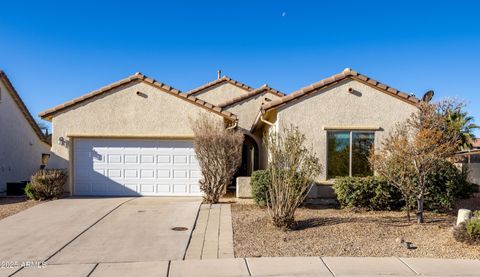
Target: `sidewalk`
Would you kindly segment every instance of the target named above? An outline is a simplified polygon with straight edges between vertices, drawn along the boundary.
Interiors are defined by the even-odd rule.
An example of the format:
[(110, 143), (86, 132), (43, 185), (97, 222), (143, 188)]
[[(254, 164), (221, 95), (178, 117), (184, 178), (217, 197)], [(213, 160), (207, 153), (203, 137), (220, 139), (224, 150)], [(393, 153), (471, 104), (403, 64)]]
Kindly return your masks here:
[[(156, 262), (121, 263), (77, 264), (48, 265), (45, 269), (26, 268), (14, 276), (157, 276), (235, 276), (308, 276), (329, 277), (388, 276), (480, 276), (480, 260), (461, 260), (410, 258), (401, 258), (387, 257), (383, 258), (321, 257), (277, 257), (273, 258), (240, 258), (193, 260), (187, 260)], [(5, 276), (6, 271), (0, 270), (0, 275)]]

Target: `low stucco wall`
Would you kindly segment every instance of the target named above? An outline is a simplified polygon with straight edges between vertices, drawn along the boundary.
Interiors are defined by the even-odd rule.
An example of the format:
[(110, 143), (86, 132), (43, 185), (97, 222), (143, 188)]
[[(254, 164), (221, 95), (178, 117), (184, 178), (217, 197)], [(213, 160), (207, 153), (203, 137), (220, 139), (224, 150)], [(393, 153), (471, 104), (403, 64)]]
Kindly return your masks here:
[[(311, 146), (319, 158), (324, 170), (318, 181), (326, 180), (327, 153), (327, 132), (325, 128), (336, 126), (344, 127), (350, 129), (375, 126), (382, 129), (375, 131), (375, 147), (380, 147), (382, 142), (397, 122), (406, 120), (417, 108), (410, 104), (391, 96), (360, 82), (352, 80), (348, 80), (297, 101), (293, 101), (278, 110), (276, 125), (280, 133), (291, 125), (297, 126), (307, 137), (306, 145)], [(355, 93), (349, 93), (348, 88), (353, 88)]]
[[(52, 156), (49, 166), (59, 168), (70, 168), (70, 159), (73, 149), (74, 137), (152, 138), (160, 139), (185, 138), (193, 138), (191, 127), (192, 121), (200, 116), (206, 116), (223, 123), (223, 117), (165, 92), (144, 82), (137, 82), (116, 89), (55, 115), (52, 120), (53, 133), (52, 138), (53, 143), (52, 150)], [(61, 145), (57, 143), (60, 136), (68, 140), (67, 145)], [(71, 188), (68, 184), (67, 190)], [(137, 96), (137, 92), (142, 93)]]
[(0, 194), (4, 193), (6, 189), (6, 183), (26, 181), (30, 180), (31, 175), (40, 169), (42, 153), (50, 153), (49, 145), (41, 141), (23, 114), (14, 101), (4, 84), (0, 80), (0, 91), (1, 95), (0, 102), (0, 161)]

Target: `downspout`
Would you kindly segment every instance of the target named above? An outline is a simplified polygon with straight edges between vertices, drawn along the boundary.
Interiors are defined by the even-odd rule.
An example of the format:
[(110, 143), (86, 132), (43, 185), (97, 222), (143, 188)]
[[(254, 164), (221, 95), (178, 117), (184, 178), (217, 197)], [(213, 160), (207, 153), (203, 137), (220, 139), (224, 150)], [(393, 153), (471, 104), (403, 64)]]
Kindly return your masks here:
[(270, 126), (274, 126), (274, 123), (268, 121), (263, 118), (263, 115), (261, 115), (260, 118), (260, 120)]
[(235, 121), (233, 125), (229, 127), (226, 128), (226, 130), (230, 130), (235, 129), (238, 125), (238, 121), (239, 120)]

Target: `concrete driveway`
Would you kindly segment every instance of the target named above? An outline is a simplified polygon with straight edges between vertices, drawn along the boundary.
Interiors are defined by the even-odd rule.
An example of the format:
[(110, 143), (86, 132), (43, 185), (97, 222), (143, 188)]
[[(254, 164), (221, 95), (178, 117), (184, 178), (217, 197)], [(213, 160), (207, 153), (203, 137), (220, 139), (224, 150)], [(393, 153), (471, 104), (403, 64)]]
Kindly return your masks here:
[[(139, 198), (68, 198), (44, 203), (0, 221), (0, 261), (20, 262), (25, 261), (46, 261), (48, 265), (77, 265), (81, 267), (87, 264), (131, 262), (153, 262), (183, 259), (201, 202), (201, 198), (159, 198), (143, 197)], [(172, 231), (172, 227), (187, 227), (187, 231)], [(6, 274), (8, 270), (2, 269), (0, 275)], [(19, 276), (26, 270), (20, 270)]]

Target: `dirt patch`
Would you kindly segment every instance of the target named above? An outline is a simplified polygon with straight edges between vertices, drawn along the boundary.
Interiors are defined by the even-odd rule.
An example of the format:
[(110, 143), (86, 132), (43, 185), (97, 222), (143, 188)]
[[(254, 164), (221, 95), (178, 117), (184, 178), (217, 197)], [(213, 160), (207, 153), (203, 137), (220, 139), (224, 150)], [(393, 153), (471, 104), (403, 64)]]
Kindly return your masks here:
[[(270, 224), (267, 211), (245, 201), (241, 201), (232, 205), (235, 257), (285, 256), (388, 256), (417, 257), (460, 258), (480, 258), (480, 246), (472, 246), (456, 242), (451, 235), (451, 229), (455, 221), (454, 215), (426, 213), (426, 224), (408, 223), (404, 212), (364, 212), (357, 212), (327, 207), (315, 206), (298, 209), (296, 215), (298, 229), (294, 231), (282, 232)], [(405, 241), (413, 243), (416, 249), (407, 249), (398, 242), (398, 238), (404, 238)]]
[(28, 200), (24, 197), (0, 197), (0, 220), (4, 218), (12, 215), (17, 213), (43, 202), (40, 201)]

